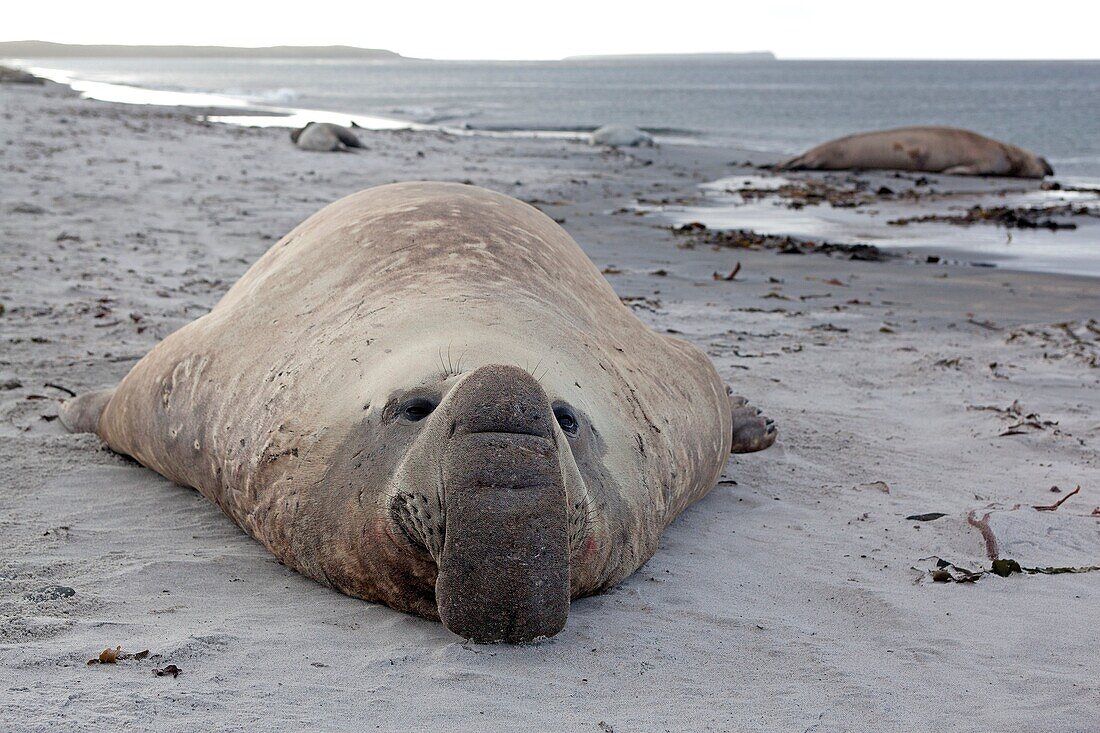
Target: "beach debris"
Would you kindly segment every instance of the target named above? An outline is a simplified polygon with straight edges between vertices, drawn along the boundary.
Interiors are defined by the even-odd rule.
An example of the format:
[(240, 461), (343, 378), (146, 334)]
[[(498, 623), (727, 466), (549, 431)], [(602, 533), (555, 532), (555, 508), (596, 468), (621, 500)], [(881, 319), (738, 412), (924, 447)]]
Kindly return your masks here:
[(998, 559), (991, 562), (991, 572), (1001, 577), (1007, 577), (1013, 573), (1023, 573), (1022, 569), (1020, 565), (1016, 560), (1010, 559)]
[(1004, 330), (998, 326), (990, 320), (979, 321), (971, 317), (967, 319), (967, 323), (993, 331), (999, 331)]
[(1002, 437), (1025, 434), (1029, 432), (1023, 428), (1029, 428), (1036, 431), (1057, 427), (1058, 421), (1041, 420), (1039, 413), (1029, 413), (1015, 423), (1009, 426), (1002, 432), (998, 434), (998, 437)]
[(10, 207), (9, 212), (17, 214), (40, 215), (47, 213), (46, 209), (35, 204), (24, 203), (20, 203)]
[(757, 250), (770, 249), (782, 254), (792, 254), (797, 255), (813, 253), (845, 257), (850, 260), (867, 261), (884, 261), (897, 256), (872, 245), (821, 242), (782, 235), (763, 235), (750, 230), (721, 230), (709, 229), (698, 221), (670, 228), (672, 232), (685, 238), (677, 245), (682, 248), (690, 249), (700, 245), (708, 245), (714, 248), (724, 248)]
[(837, 326), (831, 323), (826, 322), (826, 323), (817, 324), (809, 327), (809, 331), (842, 333), (848, 333), (850, 329)]
[(1084, 321), (1070, 321), (1044, 325), (1024, 326), (1012, 330), (1006, 338), (1006, 343), (1022, 343), (1035, 342), (1042, 346), (1044, 359), (1054, 360), (1070, 357), (1080, 361), (1092, 368), (1100, 368), (1100, 321), (1091, 318)]
[(986, 512), (981, 519), (976, 519), (976, 512), (972, 510), (967, 514), (967, 523), (978, 529), (982, 536), (986, 547), (987, 557), (991, 560), (998, 559), (1000, 555), (999, 545), (990, 525), (989, 520), (992, 512)]
[(866, 490), (876, 490), (888, 494), (890, 493), (890, 487), (885, 481), (875, 481), (874, 482), (864, 483), (858, 485), (854, 488)]
[(753, 201), (769, 198), (781, 198), (787, 208), (798, 210), (808, 206), (816, 206), (827, 204), (835, 208), (854, 208), (872, 203), (876, 200), (876, 196), (868, 191), (868, 182), (853, 176), (842, 179), (843, 187), (833, 185), (838, 179), (832, 175), (828, 181), (814, 178), (791, 180), (780, 178), (774, 179), (783, 182), (776, 186), (755, 186), (748, 182), (743, 186), (738, 188), (728, 187), (725, 192), (739, 195), (744, 201)]
[(161, 677), (170, 676), (174, 678), (178, 677), (182, 670), (174, 664), (170, 664), (162, 668), (155, 668), (153, 671), (154, 676)]
[(602, 126), (592, 132), (589, 141), (591, 145), (597, 145), (615, 148), (622, 147), (654, 146), (654, 141), (651, 135), (636, 127), (625, 125), (612, 124)]
[[(1073, 491), (1060, 498), (1057, 502), (1049, 505), (1033, 505), (1033, 509), (1037, 511), (1055, 511), (1067, 500), (1081, 491), (1081, 487), (1079, 484)], [(1052, 492), (1058, 488), (1056, 487), (1052, 487)]]
[(948, 515), (946, 513), (938, 512), (929, 512), (931, 513), (916, 514), (907, 516), (905, 520), (914, 521), (926, 522), (936, 520)]
[(1037, 566), (1033, 567), (1023, 566), (1016, 560), (1009, 558), (992, 560), (989, 569), (971, 570), (941, 558), (934, 558), (936, 562), (934, 568), (928, 572), (930, 579), (937, 583), (973, 583), (985, 576), (994, 575), (1004, 578), (1014, 574), (1027, 575), (1051, 575), (1093, 572), (1100, 570), (1100, 565), (1074, 566)]
[[(52, 585), (40, 589), (27, 595), (27, 599), (32, 601), (39, 602), (58, 600), (66, 598), (70, 598), (76, 595), (76, 590), (68, 586)], [(46, 534), (50, 534), (47, 530)]]
[(1064, 221), (1064, 217), (1100, 217), (1100, 213), (1082, 205), (1063, 204), (1055, 206), (1044, 207), (972, 206), (962, 214), (929, 214), (893, 219), (886, 222), (892, 226), (904, 226), (915, 223), (937, 222), (965, 226), (983, 223), (992, 224), (1010, 229), (1044, 229), (1052, 231), (1077, 229), (1077, 224), (1070, 221)]
[(121, 646), (117, 646), (113, 649), (109, 648), (104, 649), (98, 656), (87, 661), (87, 665), (104, 664), (114, 664), (121, 660), (139, 660), (147, 658), (150, 653), (148, 649), (135, 653), (131, 653), (123, 652)]
[(966, 409), (977, 411), (992, 411), (1003, 415), (1017, 417), (1022, 415), (1023, 409), (1018, 400), (1014, 400), (1007, 408), (1003, 408), (993, 405), (968, 405)]
[(648, 298), (644, 296), (624, 296), (620, 298), (621, 302), (635, 310), (642, 310), (654, 313), (658, 313), (661, 306), (661, 301), (656, 299)]
[(930, 573), (931, 578), (934, 582), (941, 583), (951, 582), (962, 583), (973, 583), (981, 577), (983, 571), (975, 572), (940, 558), (936, 558), (936, 567)]
[(712, 273), (713, 280), (726, 281), (733, 281), (741, 269), (741, 263), (737, 261), (736, 265), (728, 274), (724, 275), (716, 271)]

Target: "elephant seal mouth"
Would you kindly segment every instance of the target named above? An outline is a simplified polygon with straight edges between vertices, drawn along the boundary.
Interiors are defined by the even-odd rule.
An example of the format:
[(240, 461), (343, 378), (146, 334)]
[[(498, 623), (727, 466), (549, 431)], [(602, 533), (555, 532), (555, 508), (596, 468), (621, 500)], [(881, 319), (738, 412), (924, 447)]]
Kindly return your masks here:
[(568, 503), (555, 431), (555, 418), (547, 395), (529, 373), (516, 367), (490, 364), (473, 371), (454, 387), (440, 411), (444, 441), (438, 454), (441, 483), (442, 537), (435, 536), (432, 551), (438, 570), (435, 587), (438, 614), (445, 627), (462, 637), (485, 643), (498, 642), (521, 643), (556, 634), (565, 626), (570, 599)]

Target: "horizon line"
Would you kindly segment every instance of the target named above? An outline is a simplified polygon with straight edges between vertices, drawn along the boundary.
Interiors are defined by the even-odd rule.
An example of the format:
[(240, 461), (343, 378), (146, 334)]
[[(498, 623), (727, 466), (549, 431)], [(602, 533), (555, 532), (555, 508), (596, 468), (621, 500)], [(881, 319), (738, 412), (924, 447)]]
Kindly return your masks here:
[[(457, 57), (407, 56), (391, 49), (356, 46), (348, 44), (291, 44), (279, 43), (258, 46), (190, 43), (73, 43), (35, 39), (0, 40), (0, 45), (39, 44), (72, 48), (173, 49), (220, 49), (242, 51), (326, 49), (358, 51), (396, 56), (399, 60), (414, 61), (528, 62), (552, 62), (576, 60), (719, 56), (771, 57), (757, 59), (763, 61), (906, 61), (949, 62), (960, 61), (983, 62), (1098, 62), (1100, 57), (1021, 57), (999, 56), (979, 57), (957, 56), (924, 57), (920, 56), (806, 56), (784, 55), (765, 49), (746, 51), (714, 50), (700, 51), (655, 51), (587, 53), (573, 53), (563, 56), (525, 57)], [(57, 58), (48, 55), (36, 56), (26, 58)], [(125, 58), (105, 55), (101, 58)]]

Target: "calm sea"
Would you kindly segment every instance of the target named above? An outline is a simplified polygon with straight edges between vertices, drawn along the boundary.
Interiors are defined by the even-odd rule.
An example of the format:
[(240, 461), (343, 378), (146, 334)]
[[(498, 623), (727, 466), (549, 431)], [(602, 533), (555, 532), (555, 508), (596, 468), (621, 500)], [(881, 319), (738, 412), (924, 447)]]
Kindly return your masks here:
[[(964, 127), (1035, 150), (1052, 162), (1059, 183), (1100, 188), (1100, 62), (777, 61), (698, 57), (673, 59), (591, 59), (554, 62), (450, 62), (399, 60), (81, 59), (37, 59), (24, 65), (95, 98), (125, 102), (265, 109), (276, 114), (299, 112), (293, 116), (224, 116), (213, 119), (248, 124), (300, 125), (311, 119), (349, 124), (349, 117), (368, 128), (427, 126), (495, 135), (581, 136), (604, 123), (623, 123), (643, 127), (665, 142), (706, 143), (787, 154), (854, 131), (924, 123)], [(947, 199), (945, 214), (974, 205), (1088, 206), (1094, 215), (1075, 217), (1075, 230), (1005, 229), (992, 225), (961, 227), (934, 223), (897, 227), (842, 209), (815, 207), (798, 211), (770, 202), (744, 202), (722, 192), (732, 181), (711, 183), (704, 206), (653, 212), (674, 222), (699, 220), (717, 226), (947, 254), (956, 259), (1018, 269), (1100, 276), (1100, 197), (1094, 192), (1050, 191), (1022, 194), (1018, 200)]]
[(1100, 62), (760, 61), (699, 57), (675, 59), (593, 59), (552, 62), (456, 62), (396, 60), (36, 59), (27, 65), (66, 70), (81, 79), (169, 91), (213, 93), (256, 104), (323, 110), (496, 131), (584, 131), (612, 122), (636, 125), (668, 138), (687, 138), (788, 154), (852, 131), (916, 124), (938, 124), (964, 127), (1027, 147), (1049, 158), (1059, 176), (1100, 180)]

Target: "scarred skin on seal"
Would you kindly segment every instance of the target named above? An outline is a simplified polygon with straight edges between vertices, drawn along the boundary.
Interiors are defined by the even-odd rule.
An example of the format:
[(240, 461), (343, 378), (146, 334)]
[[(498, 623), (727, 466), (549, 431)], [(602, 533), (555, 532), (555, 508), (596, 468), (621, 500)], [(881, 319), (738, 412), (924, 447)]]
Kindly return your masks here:
[(930, 172), (959, 175), (982, 175), (1029, 178), (1041, 178), (1054, 172), (1045, 159), (1023, 148), (991, 139), (967, 130), (944, 127), (910, 127), (850, 135), (822, 144), (801, 155), (782, 162), (776, 168), (780, 170), (848, 170), (887, 169)]
[(481, 641), (525, 641), (554, 634), (564, 626), (570, 599), (602, 591), (628, 576), (655, 553), (661, 533), (678, 513), (712, 489), (730, 452), (766, 449), (775, 439), (775, 425), (728, 391), (704, 353), (683, 341), (655, 333), (640, 323), (565, 231), (536, 209), (503, 195), (459, 184), (407, 183), (372, 188), (340, 200), (309, 218), (270, 249), (207, 314), (161, 341), (114, 389), (83, 395), (63, 405), (62, 420), (70, 429), (95, 431), (110, 446), (182, 485), (195, 487), (287, 565), (344, 593), (442, 621), (454, 632)]

